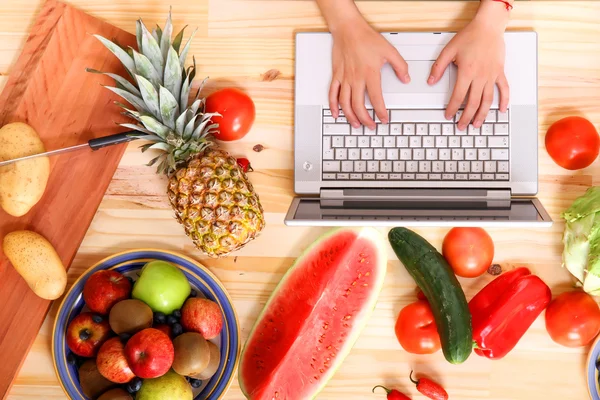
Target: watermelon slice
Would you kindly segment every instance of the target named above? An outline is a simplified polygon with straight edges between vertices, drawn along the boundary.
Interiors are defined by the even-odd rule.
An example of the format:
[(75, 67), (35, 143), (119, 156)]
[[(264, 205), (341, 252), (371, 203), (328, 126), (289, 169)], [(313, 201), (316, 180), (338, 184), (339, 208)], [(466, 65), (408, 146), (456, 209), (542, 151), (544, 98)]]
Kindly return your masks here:
[(269, 299), (249, 336), (242, 354), (239, 375), (240, 387), (249, 400), (297, 400), (314, 398), (333, 375), (351, 349), (376, 304), (377, 298), (383, 284), (387, 263), (385, 244), (378, 232), (372, 228), (354, 229), (343, 228), (332, 231), (317, 241), (296, 261), (283, 278)]

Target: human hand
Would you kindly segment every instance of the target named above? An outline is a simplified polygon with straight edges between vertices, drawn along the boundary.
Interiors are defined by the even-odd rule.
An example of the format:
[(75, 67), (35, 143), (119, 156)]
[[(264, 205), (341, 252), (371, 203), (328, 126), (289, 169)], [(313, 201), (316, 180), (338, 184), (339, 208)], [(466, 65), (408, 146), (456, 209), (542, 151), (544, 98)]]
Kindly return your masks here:
[(393, 45), (373, 29), (362, 18), (333, 31), (333, 72), (329, 95), (329, 102), (332, 115), (337, 119), (340, 105), (348, 122), (355, 127), (359, 127), (361, 123), (371, 129), (375, 129), (375, 124), (365, 106), (365, 90), (367, 93), (376, 115), (382, 123), (388, 123), (388, 115), (384, 102), (381, 85), (381, 68), (387, 62), (392, 66), (398, 78), (404, 83), (409, 83), (408, 65)]
[(494, 85), (498, 86), (500, 98), (499, 107), (501, 111), (506, 112), (509, 100), (509, 86), (504, 71), (505, 54), (504, 31), (508, 14), (501, 3), (487, 2), (481, 4), (480, 10), (475, 18), (448, 43), (439, 56), (432, 68), (428, 83), (433, 84), (439, 81), (450, 63), (454, 62), (458, 68), (458, 74), (455, 86), (446, 110), (445, 118), (450, 119), (456, 114), (464, 99), (467, 98), (466, 105), (461, 118), (458, 122), (458, 128), (464, 130), (472, 120), (475, 127), (480, 127), (484, 122), (493, 100), (494, 90)]

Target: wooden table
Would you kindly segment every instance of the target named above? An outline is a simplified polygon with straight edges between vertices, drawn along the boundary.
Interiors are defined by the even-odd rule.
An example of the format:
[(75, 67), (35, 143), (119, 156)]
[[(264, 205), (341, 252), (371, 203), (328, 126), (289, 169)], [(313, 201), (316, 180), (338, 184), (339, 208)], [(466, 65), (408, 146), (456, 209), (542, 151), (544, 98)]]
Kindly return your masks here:
[[(209, 91), (232, 84), (247, 89), (257, 104), (257, 120), (252, 132), (240, 142), (228, 146), (234, 154), (250, 157), (256, 171), (250, 175), (265, 208), (268, 227), (259, 239), (231, 257), (221, 260), (201, 260), (222, 280), (235, 302), (244, 340), (264, 302), (295, 257), (324, 231), (318, 228), (286, 228), (281, 221), (293, 196), (293, 103), (294, 31), (325, 29), (324, 23), (313, 1), (269, 0), (144, 0), (111, 1), (71, 0), (71, 4), (133, 33), (135, 18), (142, 16), (147, 23), (162, 22), (170, 4), (173, 8), (176, 29), (184, 24), (200, 27), (191, 50), (199, 62), (198, 76), (211, 76)], [(443, 382), (452, 399), (587, 399), (583, 368), (588, 349), (567, 349), (554, 344), (545, 331), (543, 319), (538, 319), (516, 347), (505, 359), (496, 362), (473, 356), (459, 367), (448, 364), (440, 353), (425, 357), (408, 354), (401, 349), (393, 333), (395, 318), (402, 307), (414, 300), (414, 283), (389, 248), (389, 272), (377, 308), (350, 355), (318, 399), (376, 399), (384, 396), (369, 394), (374, 385), (396, 386), (421, 399), (407, 379), (412, 367)], [(540, 198), (557, 223), (550, 229), (489, 229), (496, 245), (496, 261), (506, 267), (525, 264), (544, 279), (556, 294), (572, 289), (572, 281), (561, 265), (561, 236), (564, 226), (558, 215), (591, 185), (600, 183), (600, 160), (586, 170), (570, 173), (556, 166), (546, 154), (542, 140), (549, 124), (561, 117), (579, 113), (600, 124), (600, 2), (541, 1), (518, 3), (513, 13), (511, 28), (534, 29), (539, 32), (540, 131), (539, 136)], [(173, 218), (165, 193), (165, 178), (155, 176), (152, 168), (143, 166), (148, 160), (133, 143), (127, 150), (68, 275), (70, 283), (95, 262), (115, 252), (142, 247), (164, 248), (202, 259)], [(376, 28), (399, 30), (458, 30), (471, 18), (478, 4), (471, 2), (368, 2), (359, 5)], [(50, 354), (51, 328), (56, 312), (54, 304), (10, 393), (9, 399), (65, 399), (55, 375)], [(0, 5), (0, 90), (6, 81), (42, 0), (1, 0)], [(487, 276), (462, 282), (469, 299), (491, 278)], [(445, 229), (424, 229), (419, 231), (436, 245), (441, 244)], [(243, 398), (236, 380), (225, 398), (234, 400)], [(254, 144), (262, 144), (266, 149), (259, 153), (252, 151)]]

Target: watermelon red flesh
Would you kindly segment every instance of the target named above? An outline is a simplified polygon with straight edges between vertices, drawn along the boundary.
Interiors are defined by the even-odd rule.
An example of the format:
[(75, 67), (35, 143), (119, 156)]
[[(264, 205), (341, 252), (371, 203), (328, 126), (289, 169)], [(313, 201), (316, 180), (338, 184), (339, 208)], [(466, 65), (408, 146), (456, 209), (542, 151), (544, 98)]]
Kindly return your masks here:
[(376, 230), (368, 229), (357, 230), (342, 229), (334, 231), (319, 241), (302, 256), (283, 278), (259, 318), (246, 344), (240, 367), (240, 383), (247, 398), (255, 400), (298, 400), (314, 397), (331, 377), (352, 346), (374, 306), (383, 282), (387, 261), (382, 243)]

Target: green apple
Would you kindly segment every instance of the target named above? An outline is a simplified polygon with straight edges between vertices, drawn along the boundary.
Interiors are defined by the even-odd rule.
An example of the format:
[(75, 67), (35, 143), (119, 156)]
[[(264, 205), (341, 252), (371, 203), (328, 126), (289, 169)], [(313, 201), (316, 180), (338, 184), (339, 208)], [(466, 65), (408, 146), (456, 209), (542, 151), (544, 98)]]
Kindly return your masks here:
[(143, 268), (140, 276), (133, 286), (132, 297), (140, 300), (147, 304), (155, 312), (161, 312), (168, 316), (174, 311), (181, 308), (191, 292), (191, 287), (184, 273), (177, 267), (167, 262), (161, 261), (153, 261), (146, 264)]
[(184, 377), (171, 370), (164, 375), (160, 377), (152, 379), (145, 379), (142, 384), (142, 387), (136, 395), (137, 400), (193, 400), (193, 394), (192, 389)]

